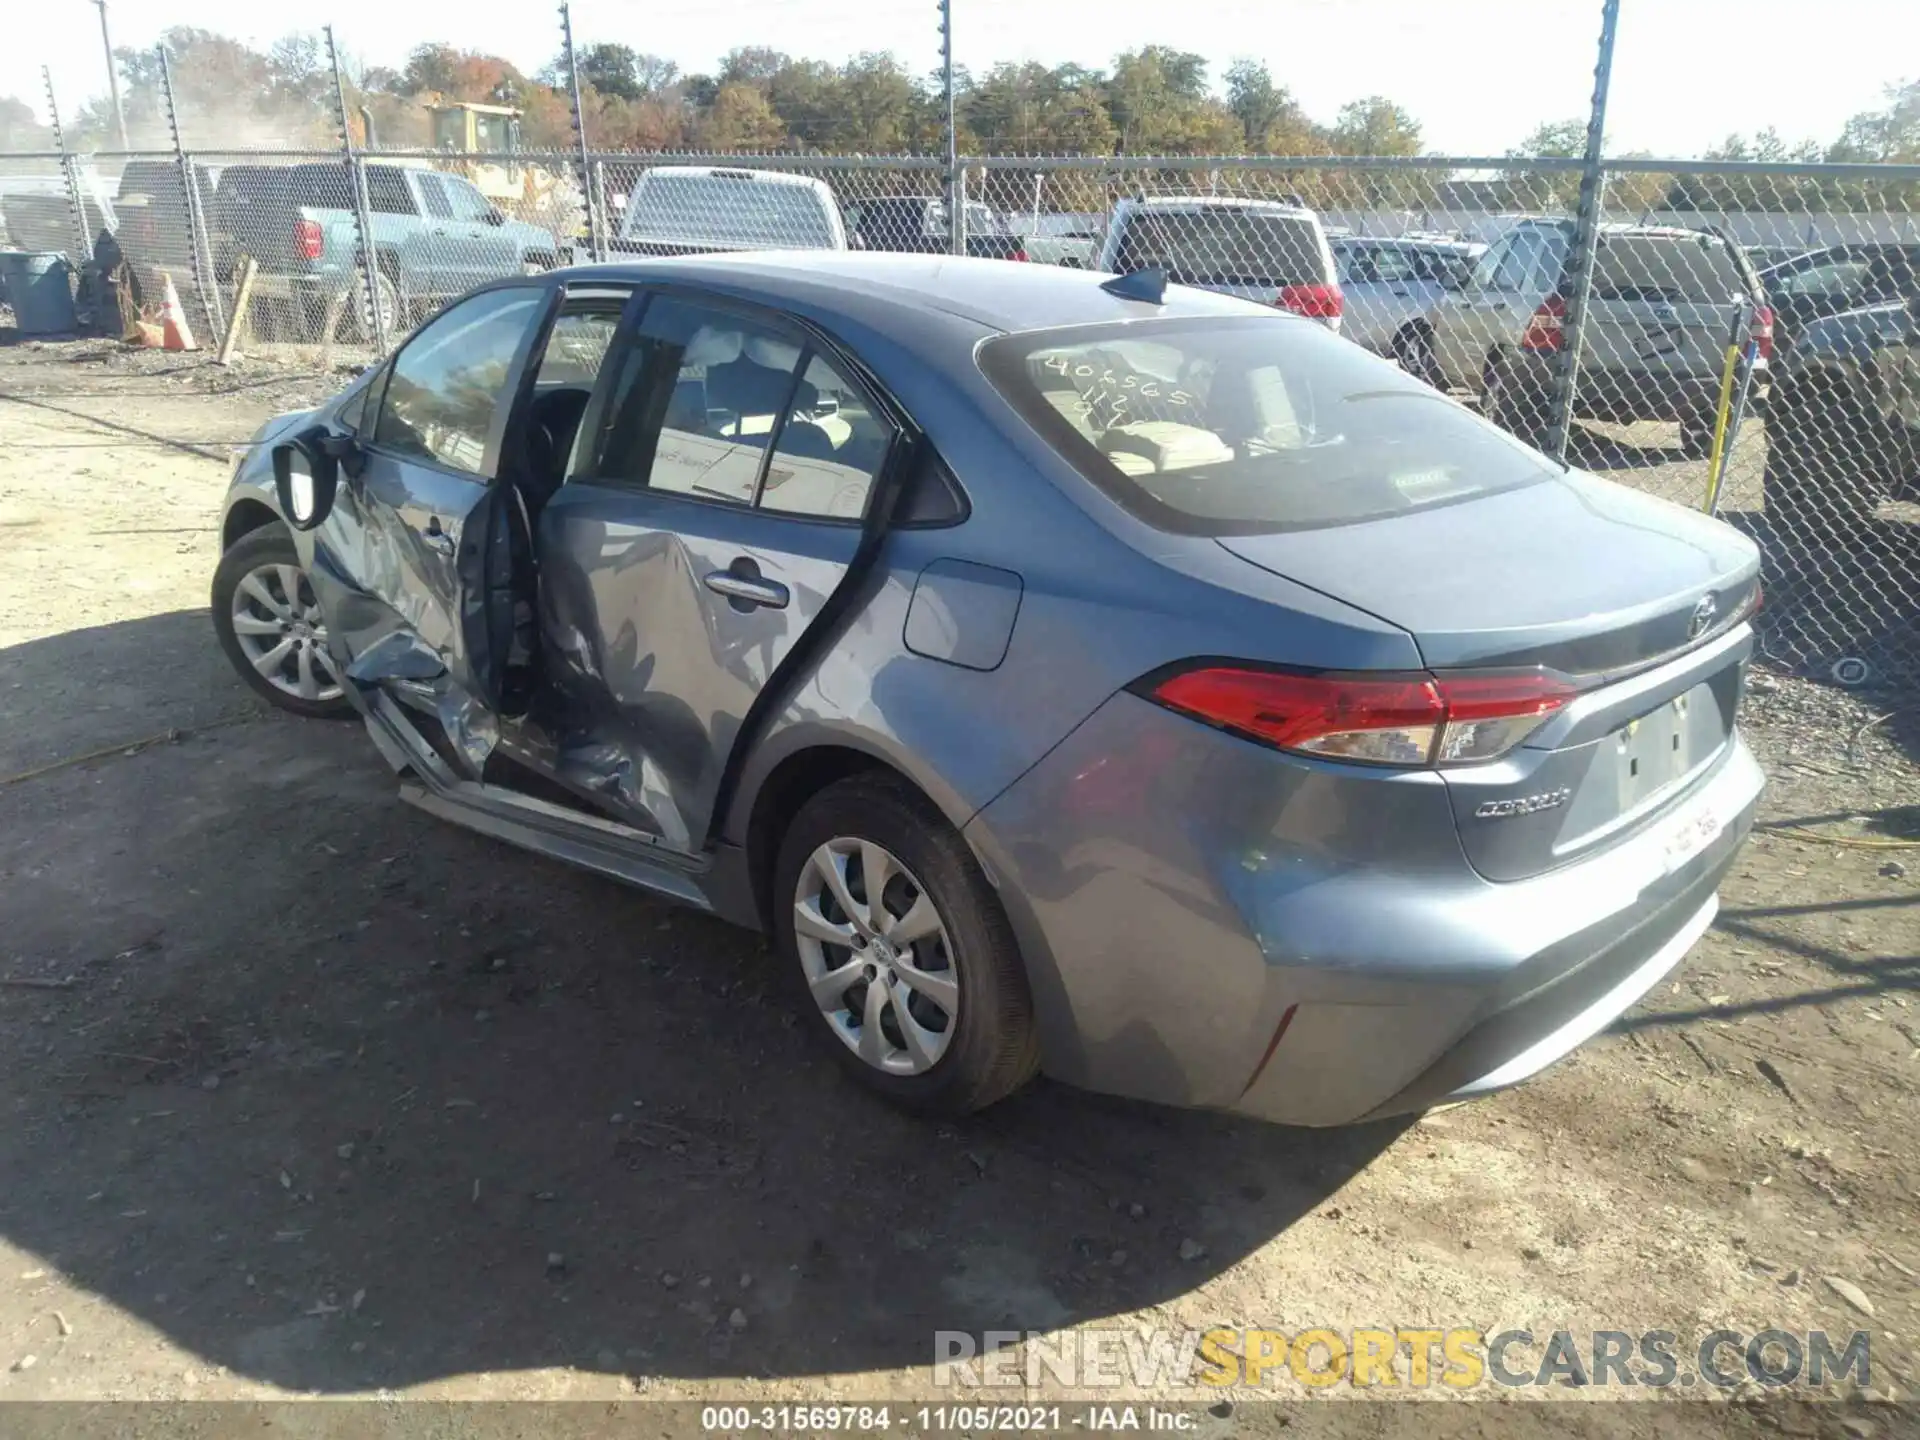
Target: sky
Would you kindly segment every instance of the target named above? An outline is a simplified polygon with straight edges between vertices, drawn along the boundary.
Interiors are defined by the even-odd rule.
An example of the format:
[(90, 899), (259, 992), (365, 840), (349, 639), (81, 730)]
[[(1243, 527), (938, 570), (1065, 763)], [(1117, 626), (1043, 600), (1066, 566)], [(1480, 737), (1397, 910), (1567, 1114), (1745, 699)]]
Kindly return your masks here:
[[(1422, 120), (1428, 150), (1465, 155), (1503, 154), (1539, 123), (1587, 114), (1601, 5), (1594, 0), (1179, 0), (954, 0), (955, 62), (979, 73), (1000, 60), (1105, 65), (1118, 52), (1154, 42), (1201, 53), (1216, 80), (1232, 57), (1261, 58), (1315, 120), (1330, 121), (1348, 100), (1383, 93)], [(1882, 105), (1884, 86), (1920, 76), (1920, 4), (1892, 0), (1623, 0), (1610, 110), (1609, 149), (1693, 157), (1731, 132), (1774, 126), (1787, 141), (1834, 139), (1851, 114)], [(836, 62), (856, 51), (891, 50), (918, 72), (938, 65), (937, 5), (929, 0), (580, 0), (572, 12), (577, 44), (609, 39), (673, 59), (686, 71), (711, 70), (729, 48), (751, 44)], [(430, 39), (499, 54), (531, 74), (560, 49), (556, 8), (542, 0), (477, 5), (468, 0), (326, 0), (287, 9), (253, 0), (109, 0), (108, 17), (116, 47), (147, 46), (174, 23), (214, 30), (263, 48), (287, 31), (332, 22), (343, 50), (363, 63), (399, 66), (412, 46)], [(20, 0), (0, 62), (0, 95), (15, 94), (46, 118), (40, 66), (50, 65), (63, 114), (106, 89), (97, 11), (93, 0)]]

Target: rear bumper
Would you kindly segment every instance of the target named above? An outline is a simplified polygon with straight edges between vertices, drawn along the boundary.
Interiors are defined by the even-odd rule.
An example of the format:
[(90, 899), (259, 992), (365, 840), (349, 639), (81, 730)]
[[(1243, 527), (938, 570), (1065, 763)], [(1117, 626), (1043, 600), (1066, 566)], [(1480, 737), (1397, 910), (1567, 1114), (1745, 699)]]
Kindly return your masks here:
[[(1610, 849), (1525, 881), (1487, 882), (1468, 866), (1439, 776), (1356, 777), (1224, 738), (1129, 695), (1118, 696), (973, 821), (966, 833), (999, 885), (1029, 966), (1048, 1074), (1086, 1088), (1309, 1126), (1349, 1123), (1488, 1092), (1525, 1079), (1605, 1027), (1673, 967), (1712, 919), (1715, 890), (1747, 834), (1764, 779), (1738, 735), (1673, 812)], [(1670, 869), (1669, 831), (1703, 813), (1717, 818), (1717, 838)]]
[[(1712, 415), (1717, 406), (1720, 377), (1718, 373), (1631, 369), (1607, 363), (1606, 357), (1584, 357), (1580, 371), (1574, 412), (1577, 418), (1626, 423), (1636, 421), (1676, 421)], [(1551, 395), (1561, 361), (1557, 355), (1525, 354), (1517, 361), (1525, 388), (1543, 397)], [(1764, 361), (1756, 372), (1750, 404), (1763, 400), (1767, 389), (1768, 373)]]

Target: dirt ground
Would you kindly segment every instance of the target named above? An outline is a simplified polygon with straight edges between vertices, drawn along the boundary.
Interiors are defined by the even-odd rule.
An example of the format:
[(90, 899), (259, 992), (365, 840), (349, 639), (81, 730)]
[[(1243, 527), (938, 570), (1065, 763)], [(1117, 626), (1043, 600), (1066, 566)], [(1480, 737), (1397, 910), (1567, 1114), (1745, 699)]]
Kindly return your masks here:
[[(268, 714), (226, 669), (204, 611), (230, 449), (274, 411), (316, 401), (344, 377), (75, 343), (0, 348), (0, 1399), (329, 1396), (854, 1398), (929, 1397), (934, 1331), (1133, 1325), (1606, 1329), (1871, 1331), (1874, 1390), (1906, 1397), (1920, 1377), (1919, 852), (1886, 845), (1914, 833), (1920, 787), (1903, 701), (1760, 674), (1744, 722), (1771, 775), (1764, 820), (1758, 833), (1726, 883), (1720, 920), (1677, 975), (1610, 1032), (1521, 1089), (1409, 1123), (1310, 1133), (1104, 1100), (1044, 1084), (966, 1125), (938, 1127), (896, 1115), (854, 1091), (786, 1010), (758, 939), (439, 823), (396, 801), (392, 777), (358, 727)], [(1684, 490), (1699, 472), (1655, 457), (1622, 477)]]

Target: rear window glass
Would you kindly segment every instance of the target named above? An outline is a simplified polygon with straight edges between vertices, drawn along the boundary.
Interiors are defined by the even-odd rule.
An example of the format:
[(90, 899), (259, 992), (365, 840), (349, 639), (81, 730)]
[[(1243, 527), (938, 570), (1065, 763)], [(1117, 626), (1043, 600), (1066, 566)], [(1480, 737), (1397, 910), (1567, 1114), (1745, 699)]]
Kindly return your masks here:
[(286, 202), (294, 206), (345, 209), (354, 207), (353, 186), (348, 172), (342, 164), (304, 166), (293, 172), (293, 180), (275, 196), (284, 195)]
[(1635, 236), (1602, 237), (1592, 285), (1592, 296), (1600, 300), (1709, 303), (1718, 304), (1750, 296), (1751, 288), (1741, 261), (1732, 247), (1712, 236)]
[(654, 173), (643, 176), (632, 194), (622, 229), (623, 237), (744, 248), (835, 248), (832, 223), (817, 192), (808, 186), (760, 180), (744, 175), (678, 175)]
[(1308, 321), (1254, 316), (1247, 319), (1171, 320), (1079, 327), (1004, 336), (981, 347), (980, 364), (993, 385), (1065, 459), (1130, 512), (1159, 528), (1186, 534), (1237, 535), (1345, 524), (1402, 514), (1525, 485), (1559, 473), (1550, 461), (1395, 367)]
[(1165, 270), (1172, 281), (1185, 284), (1278, 286), (1324, 283), (1328, 278), (1321, 250), (1321, 232), (1312, 217), (1224, 208), (1197, 212), (1136, 211), (1126, 225), (1116, 267), (1121, 273), (1155, 265)]

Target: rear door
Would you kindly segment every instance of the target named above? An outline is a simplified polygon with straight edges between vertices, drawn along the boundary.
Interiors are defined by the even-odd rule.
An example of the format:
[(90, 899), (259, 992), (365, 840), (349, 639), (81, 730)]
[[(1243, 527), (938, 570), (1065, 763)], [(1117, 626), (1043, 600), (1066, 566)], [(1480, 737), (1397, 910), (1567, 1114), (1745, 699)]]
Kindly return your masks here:
[(477, 187), (464, 177), (444, 174), (438, 177), (450, 204), (460, 266), (469, 277), (468, 284), (473, 285), (519, 273), (522, 268), (515, 237), (493, 218), (498, 213)]
[(1452, 385), (1479, 390), (1492, 351), (1516, 341), (1538, 301), (1535, 294), (1545, 252), (1557, 231), (1541, 226), (1521, 226), (1491, 245), (1462, 289), (1448, 294), (1432, 311), (1435, 356), (1444, 377)]
[(367, 692), (381, 692), (414, 710), (417, 730), (459, 771), (476, 778), (491, 746), (493, 718), (531, 670), (531, 605), (518, 615), (513, 587), (527, 576), (512, 554), (528, 546), (514, 487), (496, 481), (503, 446), (531, 353), (555, 299), (552, 286), (531, 282), (487, 291), (457, 303), (414, 333), (370, 390), (351, 473), (343, 476), (332, 513), (298, 542), (346, 678)]
[(1670, 234), (1626, 232), (1601, 236), (1590, 293), (1584, 365), (1667, 381), (1708, 381), (1720, 375), (1733, 324), (1742, 306), (1753, 302), (1752, 282), (1737, 251), (1723, 239), (1703, 233)]
[(604, 367), (603, 382), (581, 426), (568, 481), (542, 511), (537, 530), (542, 646), (557, 707), (558, 775), (678, 849), (703, 846), (729, 759), (756, 704), (821, 619), (861, 553), (883, 469), (901, 449), (900, 430), (883, 406), (848, 377), (847, 366), (805, 332), (772, 314), (676, 295), (649, 299), (632, 341)]

